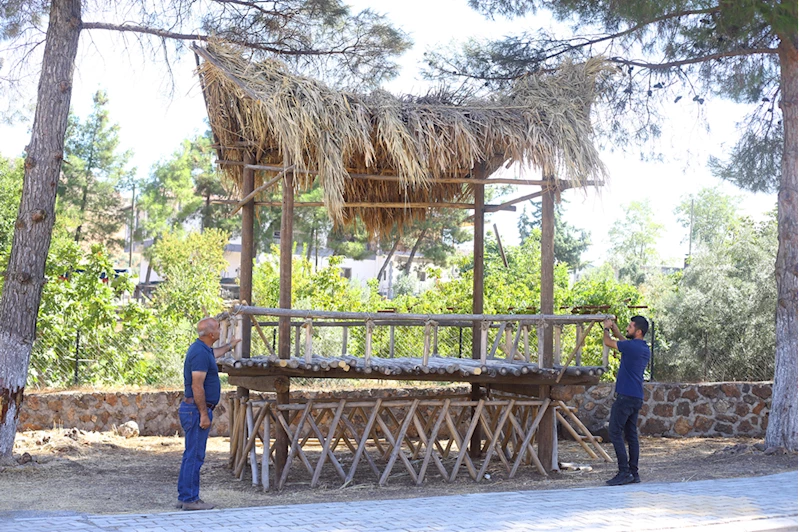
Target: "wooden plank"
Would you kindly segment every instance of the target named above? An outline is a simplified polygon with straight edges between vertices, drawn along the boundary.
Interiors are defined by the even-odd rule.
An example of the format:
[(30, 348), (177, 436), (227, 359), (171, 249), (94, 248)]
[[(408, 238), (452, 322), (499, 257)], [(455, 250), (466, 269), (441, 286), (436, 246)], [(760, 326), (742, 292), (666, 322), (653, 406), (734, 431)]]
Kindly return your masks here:
[(265, 405), (268, 410), (263, 422), (264, 428), (263, 448), (261, 468), (261, 475), (263, 490), (265, 492), (270, 490), (270, 475), (269, 464), (271, 452), (271, 422), (272, 412), (268, 403)]
[[(267, 182), (254, 189), (238, 202), (233, 210), (226, 216), (230, 217), (234, 216), (236, 213), (259, 193), (269, 188), (279, 181), (286, 173), (294, 168), (294, 165), (284, 169), (276, 176)], [(245, 172), (249, 171), (254, 173), (254, 169), (250, 165), (246, 165), (244, 170)]]
[[(346, 487), (353, 479), (361, 457), (365, 451), (366, 444), (373, 429), (380, 410), (382, 407), (382, 399), (378, 398), (373, 407), (372, 411), (364, 428), (363, 435), (360, 441), (356, 452), (353, 458), (352, 464), (349, 472), (342, 487)], [(380, 477), (379, 472), (377, 472), (378, 481)], [(366, 418), (365, 414), (363, 417)]]
[(417, 485), (422, 485), (425, 474), (431, 458), (433, 459), (439, 471), (444, 479), (448, 479), (448, 473), (439, 456), (433, 451), (437, 446), (439, 447), (437, 439), (439, 431), (449, 407), (450, 400), (448, 398), (440, 411), (429, 437), (427, 435), (427, 428), (422, 426), (420, 422), (415, 418), (414, 419), (419, 437), (422, 442), (425, 446), (425, 455), (418, 474)]
[[(477, 480), (477, 472), (470, 457), (466, 456), (467, 450), (473, 447), (474, 441), (473, 435), (479, 426), (479, 419), (485, 404), (485, 399), (480, 399), (474, 408), (471, 421), (463, 440), (469, 440), (473, 444), (468, 447), (458, 442), (460, 449), (450, 477), (450, 482), (454, 481), (456, 477), (461, 464), (465, 458), (468, 471), (473, 479)], [(478, 455), (481, 447), (477, 446)], [(458, 433), (456, 428), (453, 437)], [(454, 429), (451, 425), (450, 430)]]
[(393, 450), (379, 482), (379, 486), (385, 486), (395, 463), (398, 457), (402, 459), (413, 481), (416, 482), (418, 477), (412, 465), (405, 454), (402, 451), (402, 441), (406, 438), (407, 430), (413, 418), (414, 413), (420, 401), (416, 399), (409, 409), (396, 437), (391, 435), (381, 418), (378, 417), (378, 422), (386, 433), (385, 435), (388, 440), (393, 446)]
[(583, 327), (578, 328), (578, 335), (582, 334), (582, 337), (578, 336), (577, 344), (570, 355), (565, 363), (562, 367), (556, 380), (556, 383), (560, 381), (567, 369), (572, 360), (582, 348), (585, 342), (585, 341), (594, 325), (595, 322), (591, 322), (588, 327), (588, 329), (583, 332)]
[(294, 456), (300, 456), (302, 460), (309, 472), (313, 473), (313, 468), (305, 455), (299, 444), (299, 439), (307, 417), (314, 402), (309, 401), (305, 406), (300, 418), (296, 429), (292, 435), (284, 416), (278, 414), (277, 418), (283, 428), (283, 433), (291, 436), (291, 442), (290, 451), (285, 462), (284, 466), (280, 471), (280, 475), (278, 483), (278, 489), (282, 489), (286, 482), (291, 465), (291, 462)]
[(559, 406), (566, 412), (569, 417), (585, 435), (606, 462), (614, 462), (601, 446), (592, 434), (572, 411), (566, 405), (563, 401), (558, 401)]
[(568, 421), (564, 418), (560, 412), (556, 410), (555, 414), (557, 419), (565, 429), (566, 429), (576, 442), (578, 442), (581, 446), (592, 459), (598, 459), (597, 454), (587, 445), (583, 439), (574, 429)]
[(503, 322), (500, 324), (500, 328), (497, 332), (491, 349), (490, 354), (487, 355), (487, 359), (494, 359), (496, 351), (500, 343), (503, 338), (504, 333), (508, 325), (508, 322)]
[(311, 417), (311, 428), (317, 435), (322, 446), (322, 451), (315, 470), (312, 477), (311, 486), (313, 488), (317, 487), (325, 461), (329, 455), (332, 464), (344, 482), (346, 479), (346, 474), (332, 451), (330, 446), (331, 442), (334, 437), (336, 428), (341, 418), (346, 403), (346, 399), (341, 399), (335, 413), (334, 417), (329, 426), (327, 438), (324, 436), (318, 426), (313, 421)]
[[(484, 476), (489, 464), (491, 458), (495, 450), (504, 426), (515, 404), (515, 401), (511, 400), (509, 404), (505, 406), (502, 415), (495, 426), (496, 427), (493, 434), (490, 439), (484, 460), (481, 468), (477, 475), (477, 481), (479, 482)], [(499, 453), (501, 458), (507, 465), (507, 461), (503, 454)]]
[[(530, 443), (549, 407), (551, 400), (547, 397), (539, 408), (538, 414), (531, 425), (521, 444), (522, 449), (526, 448)], [(524, 455), (524, 453), (520, 453), (513, 465), (510, 475), (510, 479), (514, 477), (520, 465)], [(550, 462), (546, 462), (541, 459), (541, 453), (539, 452), (537, 457), (533, 460), (538, 460), (542, 465), (542, 469), (546, 470), (548, 468), (543, 468), (543, 464), (547, 464)]]
[[(526, 435), (521, 424), (516, 419), (512, 414), (509, 418), (519, 439), (522, 441), (520, 448), (516, 456), (516, 460), (523, 460), (525, 455), (528, 455), (538, 470), (543, 476), (548, 477), (548, 473), (541, 463), (534, 448), (528, 440), (525, 446), (524, 442)], [(531, 408), (525, 408), (524, 413), (524, 418), (522, 423), (526, 423)], [(508, 478), (513, 478), (515, 473), (512, 471)]]

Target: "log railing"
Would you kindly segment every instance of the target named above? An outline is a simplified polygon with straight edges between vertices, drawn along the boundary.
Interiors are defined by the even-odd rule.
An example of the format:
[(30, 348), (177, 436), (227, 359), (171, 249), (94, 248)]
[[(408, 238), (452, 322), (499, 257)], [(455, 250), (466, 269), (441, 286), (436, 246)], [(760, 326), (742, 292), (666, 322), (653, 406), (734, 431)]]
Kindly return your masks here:
[[(291, 356), (280, 363), (295, 369), (298, 365), (310, 368), (325, 364), (325, 360), (335, 356), (345, 365), (347, 359), (359, 359), (367, 369), (373, 356), (382, 359), (396, 358), (396, 364), (415, 364), (424, 372), (452, 373), (455, 369), (448, 359), (458, 358), (457, 371), (468, 371), (471, 366), (478, 372), (493, 360), (517, 364), (521, 373), (533, 365), (539, 365), (543, 357), (545, 329), (552, 328), (554, 341), (553, 354), (555, 368), (561, 367), (560, 377), (569, 365), (581, 366), (585, 364), (583, 349), (587, 338), (592, 334), (601, 339), (602, 328), (596, 324), (611, 316), (602, 314), (580, 315), (526, 315), (448, 314), (444, 315), (346, 312), (267, 308), (237, 305), (231, 311), (220, 316), (222, 327), (221, 342), (229, 341), (230, 337), (240, 334), (240, 325), (245, 319), (252, 323), (260, 340), (254, 340), (251, 352), (277, 359), (277, 332), (278, 318), (289, 319), (293, 330)], [(595, 352), (592, 366), (608, 367), (608, 349), (603, 347), (600, 362)], [(479, 342), (479, 360), (471, 360), (472, 341)], [(241, 359), (240, 347), (232, 358)]]

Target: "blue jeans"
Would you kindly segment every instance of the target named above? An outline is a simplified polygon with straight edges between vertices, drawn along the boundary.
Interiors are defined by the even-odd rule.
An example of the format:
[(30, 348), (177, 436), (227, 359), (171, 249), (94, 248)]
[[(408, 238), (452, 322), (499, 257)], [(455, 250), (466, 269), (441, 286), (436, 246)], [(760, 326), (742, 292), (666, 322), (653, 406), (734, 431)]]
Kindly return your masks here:
[[(206, 445), (210, 429), (200, 429), (200, 412), (195, 404), (188, 404), (182, 401), (179, 408), (179, 419), (185, 434), (185, 446), (178, 481), (178, 500), (182, 502), (193, 502), (199, 499), (200, 479), (200, 469), (204, 462), (206, 449)], [(212, 410), (208, 409), (209, 418), (213, 420)]]
[[(637, 426), (638, 413), (644, 401), (640, 398), (619, 394), (614, 403), (611, 410), (609, 425), (609, 434), (614, 447), (617, 458), (619, 472), (626, 473), (638, 474), (639, 451), (640, 451)], [(624, 443), (626, 439), (629, 449), (629, 462)]]

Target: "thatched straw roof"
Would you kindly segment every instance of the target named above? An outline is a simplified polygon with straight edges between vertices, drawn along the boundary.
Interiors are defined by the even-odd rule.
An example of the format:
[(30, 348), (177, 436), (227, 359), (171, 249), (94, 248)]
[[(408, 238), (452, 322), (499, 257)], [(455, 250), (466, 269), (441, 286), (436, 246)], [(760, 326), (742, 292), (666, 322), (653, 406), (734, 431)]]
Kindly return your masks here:
[[(604, 176), (604, 169), (592, 140), (590, 109), (596, 97), (596, 78), (607, 68), (600, 59), (581, 64), (566, 63), (557, 71), (521, 79), (509, 91), (455, 105), (449, 95), (398, 98), (380, 89), (367, 95), (332, 90), (318, 81), (292, 74), (284, 64), (271, 60), (255, 63), (246, 60), (240, 51), (227, 45), (212, 44), (198, 53), (205, 59), (199, 69), (205, 92), (211, 127), (222, 147), (221, 156), (226, 161), (244, 161), (242, 146), (248, 146), (257, 163), (312, 171), (294, 174), (298, 189), (305, 189), (317, 177), (323, 189), (325, 204), (333, 221), (347, 223), (359, 215), (372, 233), (386, 233), (394, 224), (425, 216), (425, 209), (375, 208), (345, 208), (347, 202), (470, 202), (472, 191), (469, 185), (432, 183), (431, 178), (470, 177), (475, 163), (486, 162), (490, 172), (508, 162), (521, 162), (578, 185)], [(401, 180), (392, 182), (350, 179), (350, 173), (393, 175)], [(227, 165), (222, 169), (235, 186), (241, 185), (243, 167)], [(270, 177), (259, 172), (259, 182)]]

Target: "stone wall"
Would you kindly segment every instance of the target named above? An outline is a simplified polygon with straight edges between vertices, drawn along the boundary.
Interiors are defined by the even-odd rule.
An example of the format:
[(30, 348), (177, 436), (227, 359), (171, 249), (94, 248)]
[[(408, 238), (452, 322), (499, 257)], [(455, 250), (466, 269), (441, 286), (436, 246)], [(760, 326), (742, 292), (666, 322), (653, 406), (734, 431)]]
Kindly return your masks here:
[[(646, 383), (644, 387), (644, 403), (639, 415), (639, 431), (645, 435), (674, 437), (687, 436), (744, 436), (761, 438), (765, 435), (771, 399), (772, 382), (730, 382), (693, 384), (671, 383)], [(584, 394), (576, 395), (570, 403), (578, 408), (577, 415), (592, 432), (599, 433), (608, 419), (613, 400), (613, 384), (601, 384), (587, 389)]]
[[(753, 383), (707, 383), (697, 384), (645, 383), (645, 401), (639, 417), (641, 434), (659, 436), (737, 436), (764, 437), (771, 394), (771, 382)], [(181, 391), (159, 391), (155, 392), (63, 392), (27, 394), (20, 414), (19, 430), (40, 430), (60, 426), (91, 431), (107, 431), (130, 420), (136, 421), (142, 435), (172, 435), (181, 431), (176, 410), (183, 395)], [(574, 397), (569, 403), (578, 407), (578, 417), (595, 433), (600, 432), (608, 419), (613, 399), (613, 384), (599, 384)], [(366, 389), (342, 392), (293, 392), (291, 397), (321, 399), (345, 395), (349, 398), (370, 397), (395, 398), (426, 393), (432, 396), (438, 393), (466, 393), (467, 388), (446, 387), (438, 390), (400, 389)], [(223, 392), (223, 399), (215, 411), (211, 435), (227, 435), (229, 430), (226, 395), (234, 392)]]

